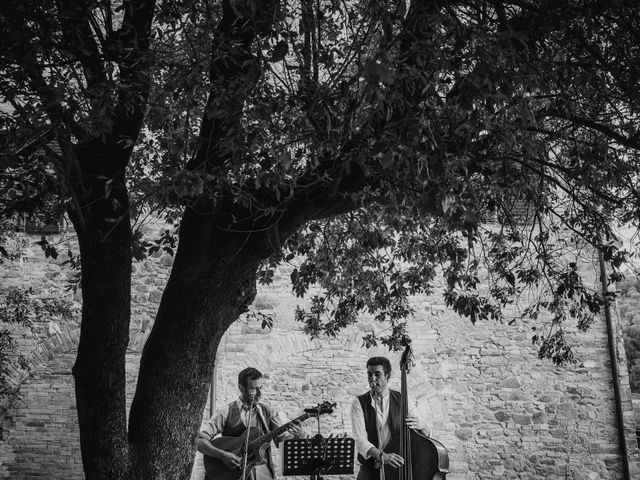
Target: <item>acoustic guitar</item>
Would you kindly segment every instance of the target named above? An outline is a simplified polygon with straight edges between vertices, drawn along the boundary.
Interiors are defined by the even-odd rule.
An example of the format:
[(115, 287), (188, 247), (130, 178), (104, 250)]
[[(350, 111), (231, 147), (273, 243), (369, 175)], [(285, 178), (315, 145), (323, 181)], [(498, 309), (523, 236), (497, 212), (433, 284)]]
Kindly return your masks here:
[(258, 427), (250, 427), (241, 435), (237, 437), (223, 436), (215, 438), (211, 442), (214, 447), (233, 453), (243, 459), (246, 444), (247, 451), (245, 475), (244, 479), (242, 469), (228, 469), (221, 460), (204, 454), (204, 463), (207, 480), (246, 480), (250, 478), (250, 473), (256, 465), (267, 463), (266, 452), (270, 442), (293, 426), (294, 422), (301, 421), (325, 414), (332, 413), (336, 404), (326, 401), (313, 408), (305, 409), (305, 413), (265, 434)]

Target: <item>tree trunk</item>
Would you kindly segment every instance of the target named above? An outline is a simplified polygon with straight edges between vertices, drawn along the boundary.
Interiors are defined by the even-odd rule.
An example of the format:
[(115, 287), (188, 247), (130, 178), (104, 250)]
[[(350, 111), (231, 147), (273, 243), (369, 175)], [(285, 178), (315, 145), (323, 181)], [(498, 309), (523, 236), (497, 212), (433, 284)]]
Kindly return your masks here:
[(257, 234), (229, 232), (218, 228), (214, 219), (187, 211), (181, 224), (179, 246), (169, 280), (166, 286), (152, 331), (145, 345), (141, 360), (137, 389), (130, 413), (129, 436), (136, 478), (189, 478), (195, 452), (194, 442), (201, 423), (218, 345), (223, 334), (254, 299), (256, 291), (256, 274), (260, 260), (269, 254)]
[[(163, 295), (155, 322), (142, 354), (136, 391), (130, 413), (128, 438), (125, 423), (125, 384), (124, 365), (128, 336), (130, 309), (131, 262), (129, 221), (118, 223), (105, 239), (102, 229), (112, 197), (104, 200), (99, 192), (101, 174), (94, 177), (96, 208), (87, 207), (88, 222), (81, 237), (81, 250), (83, 261), (83, 321), (79, 354), (74, 373), (76, 377), (83, 458), (87, 479), (188, 479), (195, 451), (194, 441), (201, 422), (217, 348), (223, 334), (254, 299), (257, 266), (272, 252), (266, 241), (269, 233), (250, 233), (251, 226), (240, 232), (230, 214), (201, 216), (187, 209), (181, 224), (179, 244), (171, 274)], [(260, 75), (259, 63), (250, 50), (253, 40), (270, 29), (278, 2), (270, 0), (259, 3), (259, 9), (252, 1), (223, 2), (223, 14), (214, 39), (214, 53), (211, 64), (211, 93), (207, 108), (226, 113), (217, 121), (205, 115), (197, 154), (187, 168), (216, 169), (233, 153), (222, 147), (224, 139), (237, 133), (243, 103)], [(92, 225), (93, 218), (102, 219), (102, 225)], [(102, 164), (92, 162), (90, 157), (88, 167)], [(82, 227), (82, 218), (73, 222)], [(126, 192), (121, 205), (127, 205)], [(236, 208), (228, 198), (230, 210)], [(235, 218), (243, 218), (247, 211)]]
[[(181, 221), (179, 243), (171, 274), (165, 289), (152, 331), (143, 349), (136, 392), (130, 412), (129, 437), (133, 467), (137, 478), (188, 478), (195, 453), (194, 442), (201, 422), (218, 345), (223, 334), (253, 300), (256, 290), (256, 274), (261, 260), (269, 255), (270, 251), (263, 240), (268, 235), (253, 233), (251, 225), (243, 229), (229, 212), (236, 208), (230, 196), (224, 205), (214, 209), (206, 197), (195, 207), (205, 211), (227, 211), (226, 215), (199, 215), (189, 208)], [(251, 46), (257, 35), (266, 33), (271, 27), (278, 2), (270, 0), (257, 3), (248, 1), (232, 2), (227, 0), (222, 3), (222, 17), (213, 38), (213, 51), (210, 69), (211, 88), (196, 154), (188, 164), (186, 169), (214, 171), (235, 153), (226, 146), (225, 140), (239, 134), (243, 105), (260, 75), (259, 61), (252, 53)], [(243, 211), (235, 218), (244, 218), (248, 212)]]
[[(128, 472), (128, 447), (126, 441), (125, 355), (129, 339), (131, 268), (131, 234), (128, 211), (129, 207), (123, 171), (110, 176), (98, 175), (84, 177), (81, 189), (86, 194), (80, 201), (83, 207), (69, 212), (78, 236), (82, 268), (82, 323), (77, 357), (73, 370), (75, 385), (82, 458), (86, 479), (126, 479)], [(105, 178), (110, 178), (110, 194), (105, 198)]]

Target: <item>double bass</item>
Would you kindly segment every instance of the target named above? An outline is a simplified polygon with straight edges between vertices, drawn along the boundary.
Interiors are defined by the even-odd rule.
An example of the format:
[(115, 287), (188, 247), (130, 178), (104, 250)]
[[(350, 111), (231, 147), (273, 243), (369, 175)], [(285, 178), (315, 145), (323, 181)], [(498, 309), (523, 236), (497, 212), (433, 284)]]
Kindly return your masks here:
[(448, 453), (444, 445), (434, 439), (426, 437), (407, 426), (404, 421), (409, 413), (407, 389), (407, 373), (413, 365), (413, 356), (409, 339), (405, 339), (405, 349), (400, 360), (401, 376), (401, 417), (403, 421), (401, 427), (399, 453), (404, 459), (404, 463), (398, 470), (398, 480), (445, 480), (449, 465)]

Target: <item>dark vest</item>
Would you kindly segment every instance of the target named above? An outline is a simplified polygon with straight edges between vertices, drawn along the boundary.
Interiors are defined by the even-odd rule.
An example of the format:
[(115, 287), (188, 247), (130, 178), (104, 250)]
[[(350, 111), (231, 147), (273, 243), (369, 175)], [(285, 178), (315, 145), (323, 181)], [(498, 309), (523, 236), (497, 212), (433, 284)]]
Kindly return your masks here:
[[(241, 419), (240, 408), (235, 400), (229, 406), (229, 413), (221, 434), (223, 436), (239, 437), (241, 435), (247, 430)], [(256, 425), (263, 433), (267, 433), (269, 429), (268, 425), (271, 423), (271, 418), (265, 405), (258, 403), (255, 410), (260, 409), (259, 414), (257, 411), (253, 413), (256, 419)], [(271, 451), (271, 446), (269, 445), (266, 451), (265, 455), (268, 467), (273, 477), (276, 475), (272, 464)], [(267, 425), (263, 424), (267, 421)]]
[[(399, 453), (401, 426), (401, 396), (400, 392), (393, 390), (389, 390), (389, 414), (387, 420), (387, 424), (390, 431), (390, 437), (388, 445), (384, 449), (384, 453)], [(371, 394), (368, 392), (357, 397), (363, 410), (365, 427), (367, 434), (367, 438), (374, 446), (378, 446), (377, 422), (375, 409), (371, 404)], [(375, 468), (376, 459), (372, 458), (365, 459), (362, 455), (358, 454), (358, 459), (361, 465), (360, 472), (358, 476), (358, 480), (379, 480), (379, 469)], [(394, 480), (398, 478), (398, 469), (389, 466), (385, 466), (385, 476), (386, 480)]]

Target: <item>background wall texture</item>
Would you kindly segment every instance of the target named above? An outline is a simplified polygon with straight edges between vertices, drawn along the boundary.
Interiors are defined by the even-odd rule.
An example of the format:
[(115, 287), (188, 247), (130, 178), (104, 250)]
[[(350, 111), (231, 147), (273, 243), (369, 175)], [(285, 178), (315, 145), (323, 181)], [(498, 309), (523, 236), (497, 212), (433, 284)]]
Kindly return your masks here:
[[(417, 363), (407, 377), (411, 398), (433, 429), (433, 435), (449, 449), (451, 468), (450, 480), (485, 478), (615, 479), (623, 477), (605, 322), (600, 318), (587, 333), (570, 332), (569, 337), (576, 346), (577, 363), (562, 368), (537, 358), (537, 348), (531, 342), (533, 324), (518, 319), (511, 325), (480, 322), (474, 324), (447, 311), (440, 296), (414, 298), (415, 315), (409, 324)], [(309, 339), (292, 317), (296, 305), (304, 301), (291, 295), (288, 278), (292, 267), (280, 268), (272, 285), (260, 288), (252, 310), (274, 318), (273, 328), (262, 329), (258, 320), (249, 316), (236, 322), (223, 339), (215, 365), (213, 402), (205, 409), (203, 420), (214, 410), (237, 397), (237, 371), (252, 365), (265, 373), (264, 400), (280, 408), (291, 419), (325, 399), (338, 403), (333, 414), (304, 423), (309, 433), (350, 434), (350, 405), (354, 396), (367, 390), (365, 362), (372, 355), (387, 355), (395, 368), (391, 386), (399, 389), (398, 354), (382, 348), (364, 349), (360, 337), (381, 327), (374, 320), (365, 318), (336, 338)], [(20, 385), (20, 396), (3, 414), (0, 447), (0, 477), (18, 480), (38, 478), (83, 479), (71, 372), (79, 330), (79, 319), (43, 318), (37, 319), (33, 331), (14, 327), (13, 337), (27, 359), (28, 369), (15, 371), (15, 383)], [(139, 357), (172, 263), (171, 256), (163, 255), (135, 264), (131, 342), (127, 359), (129, 402), (133, 395)], [(80, 297), (64, 289), (71, 272), (58, 261), (45, 260), (35, 237), (25, 237), (22, 260), (0, 264), (0, 296), (10, 287), (30, 285), (38, 297), (64, 297), (76, 302)], [(626, 436), (632, 475), (640, 479), (640, 464), (623, 346), (619, 327), (616, 334)], [(203, 479), (202, 459), (196, 454), (192, 479)], [(593, 264), (584, 265), (594, 286), (598, 283)]]

